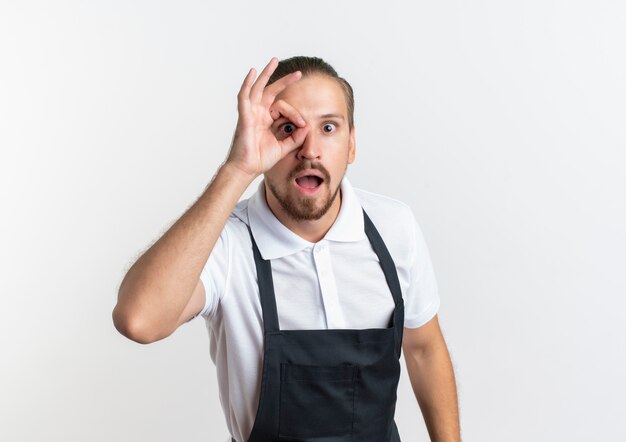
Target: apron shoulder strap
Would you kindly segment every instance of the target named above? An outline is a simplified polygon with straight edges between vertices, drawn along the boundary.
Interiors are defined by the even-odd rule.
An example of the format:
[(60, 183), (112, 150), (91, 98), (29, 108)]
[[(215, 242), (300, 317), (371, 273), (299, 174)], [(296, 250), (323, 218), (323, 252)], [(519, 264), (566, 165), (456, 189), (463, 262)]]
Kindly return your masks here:
[(261, 255), (249, 225), (246, 225), (248, 229), (252, 243), (253, 253), (257, 274), (258, 284), (262, 309), (264, 329), (265, 332), (276, 332), (280, 330), (279, 326), (274, 287), (271, 268), (271, 261), (263, 259)]

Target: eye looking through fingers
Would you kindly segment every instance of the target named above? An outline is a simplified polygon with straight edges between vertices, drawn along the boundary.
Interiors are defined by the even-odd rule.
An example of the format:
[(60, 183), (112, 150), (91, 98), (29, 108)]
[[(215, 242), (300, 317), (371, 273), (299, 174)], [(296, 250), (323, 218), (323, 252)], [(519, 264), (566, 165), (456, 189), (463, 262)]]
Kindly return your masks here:
[(273, 130), (275, 134), (276, 138), (280, 140), (290, 136), (297, 130), (297, 126), (293, 123), (289, 121), (285, 122), (274, 126)]
[[(287, 123), (286, 123), (281, 126), (284, 131), (289, 134), (293, 133), (296, 129), (296, 125), (290, 122), (289, 122)], [(292, 128), (288, 130), (287, 129), (287, 128)]]

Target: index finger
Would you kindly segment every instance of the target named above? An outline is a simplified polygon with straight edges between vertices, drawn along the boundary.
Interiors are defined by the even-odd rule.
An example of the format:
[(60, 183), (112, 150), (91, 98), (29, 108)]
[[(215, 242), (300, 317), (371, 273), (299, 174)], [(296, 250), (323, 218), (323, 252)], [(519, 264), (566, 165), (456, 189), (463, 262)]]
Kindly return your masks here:
[(265, 106), (270, 106), (274, 101), (277, 95), (281, 92), (288, 86), (293, 83), (299, 80), (302, 76), (302, 71), (295, 71), (277, 80), (273, 83), (265, 88), (262, 99), (261, 103)]

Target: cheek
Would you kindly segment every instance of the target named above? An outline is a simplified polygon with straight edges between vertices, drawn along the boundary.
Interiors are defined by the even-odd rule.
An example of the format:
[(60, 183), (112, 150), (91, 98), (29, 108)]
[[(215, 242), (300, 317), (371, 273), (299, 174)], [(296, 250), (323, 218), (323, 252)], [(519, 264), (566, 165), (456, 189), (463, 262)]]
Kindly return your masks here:
[(347, 162), (345, 156), (341, 156), (334, 159), (333, 164), (329, 169), (329, 170), (331, 174), (335, 179), (336, 180), (338, 179), (344, 174)]
[(289, 165), (285, 158), (274, 165), (270, 170), (265, 173), (266, 178), (272, 181), (276, 182), (285, 179), (289, 174), (292, 168)]

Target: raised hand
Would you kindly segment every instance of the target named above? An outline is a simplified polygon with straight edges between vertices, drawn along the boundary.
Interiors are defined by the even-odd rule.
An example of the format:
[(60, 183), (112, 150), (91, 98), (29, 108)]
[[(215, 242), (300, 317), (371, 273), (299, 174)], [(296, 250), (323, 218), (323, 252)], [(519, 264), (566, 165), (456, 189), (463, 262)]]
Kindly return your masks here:
[[(276, 96), (289, 85), (300, 79), (302, 74), (299, 70), (283, 77), (266, 87), (270, 77), (278, 65), (278, 59), (273, 57), (255, 81), (256, 71), (253, 67), (245, 78), (237, 97), (239, 117), (228, 156), (226, 162), (230, 163), (249, 175), (253, 178), (265, 172), (291, 151), (302, 145), (310, 127), (306, 123), (298, 111), (283, 100), (275, 100)], [(282, 116), (287, 119), (297, 127), (289, 136), (277, 138), (271, 129), (272, 123)]]

